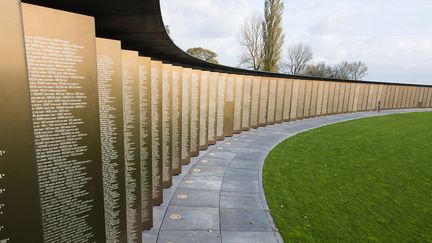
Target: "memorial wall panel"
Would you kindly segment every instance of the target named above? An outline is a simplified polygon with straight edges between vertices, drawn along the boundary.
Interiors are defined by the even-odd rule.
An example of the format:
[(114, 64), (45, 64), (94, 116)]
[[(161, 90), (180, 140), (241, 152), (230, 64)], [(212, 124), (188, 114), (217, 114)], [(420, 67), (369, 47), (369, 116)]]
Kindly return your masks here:
[(333, 102), (335, 94), (335, 82), (329, 82), (329, 96), (327, 104), (327, 115), (333, 114)]
[(262, 78), (261, 81), (260, 103), (259, 110), (259, 126), (266, 126), (267, 124), (267, 116), (268, 98), (269, 84), (269, 80), (265, 78)]
[(324, 89), (325, 82), (323, 82), (317, 81), (317, 96), (316, 111), (315, 115), (317, 116), (321, 116), (322, 114), (323, 101)]
[(427, 107), (432, 107), (432, 88), (428, 88), (428, 96)]
[(303, 117), (305, 118), (309, 118), (310, 116), (311, 109), (312, 93), (313, 82), (311, 81), (305, 81), (306, 85), (305, 93), (304, 106), (304, 113)]
[[(297, 114), (299, 99), (299, 91), (300, 81), (296, 80), (292, 81), (291, 103), (290, 116), (290, 120), (295, 120), (298, 118)], [(288, 90), (289, 90), (289, 88), (285, 89)]]
[(242, 130), (245, 131), (249, 130), (250, 128), (251, 108), (251, 102), (252, 82), (252, 77), (248, 77), (246, 76), (244, 80), (243, 91), (243, 96), (242, 115)]
[(411, 87), (406, 86), (405, 89), (405, 95), (404, 108), (408, 108), (410, 103), (410, 97)]
[(163, 201), (163, 180), (162, 173), (163, 175), (162, 154), (162, 62), (158, 61), (151, 61), (151, 130), (152, 128), (151, 136), (152, 146), (151, 150), (152, 154), (152, 185), (153, 205), (160, 205)]
[(406, 86), (402, 86), (401, 88), (402, 92), (401, 102), (400, 106), (401, 108), (405, 107), (405, 104), (407, 95), (407, 91), (406, 87), (407, 88)]
[(317, 112), (317, 108), (318, 94), (318, 83), (317, 81), (313, 81), (312, 86), (312, 92), (310, 110), (310, 117), (315, 117)]
[(172, 154), (172, 128), (171, 130), (172, 122), (172, 65), (170, 64), (162, 64), (162, 164), (162, 168), (163, 188), (169, 188), (172, 184), (172, 163), (173, 159)]
[(205, 71), (201, 71), (200, 84), (200, 102), (199, 100), (200, 105), (199, 126), (199, 148), (200, 150), (204, 150), (208, 148), (208, 129), (209, 107), (209, 99), (208, 101), (209, 93), (209, 89), (208, 85), (210, 72)]
[(403, 86), (400, 86), (398, 87), (399, 91), (399, 95), (397, 103), (397, 107), (400, 108), (401, 108), (403, 104), (404, 88)]
[(330, 96), (329, 91), (330, 93), (329, 87), (330, 89), (330, 82), (323, 82), (324, 86), (323, 97), (322, 107), (322, 111), (321, 114), (323, 115), (327, 115), (328, 111), (328, 109), (327, 111)]
[(141, 242), (142, 235), (141, 224), (141, 174), (140, 145), (140, 117), (139, 72), (138, 68), (139, 64), (138, 57), (138, 52), (122, 50), (121, 54), (122, 58), (122, 82), (123, 104), (123, 121), (125, 168), (126, 194), (127, 237), (129, 242)]
[(299, 119), (303, 119), (304, 117), (305, 95), (306, 97), (306, 82), (308, 81), (299, 81), (298, 97), (297, 110), (297, 118)]
[(424, 89), (424, 93), (423, 102), (424, 103), (423, 107), (428, 107), (428, 100), (429, 88), (425, 87)]
[(345, 113), (348, 111), (349, 100), (350, 94), (350, 88), (349, 84), (351, 83), (343, 83), (344, 90), (344, 94), (343, 105), (342, 112)]
[(373, 101), (374, 94), (374, 90), (375, 86), (373, 85), (367, 85), (370, 86), (368, 94), (367, 109), (368, 110), (372, 110), (374, 99)]
[(226, 74), (220, 74), (218, 80), (217, 84), (218, 88), (217, 103), (217, 115), (216, 134), (217, 140), (223, 140), (224, 138), (224, 127), (225, 111), (225, 107), (226, 87)]
[(37, 171), (37, 165), (33, 132), (30, 99), (30, 94), (27, 73), (20, 1), (16, 0), (2, 0), (0, 4), (0, 32), (2, 36), (0, 40), (0, 71), (1, 75), (0, 88), (0, 187), (0, 242), (8, 243), (13, 242), (43, 242), (42, 224)]
[(421, 92), (420, 90), (420, 97), (419, 101), (420, 103), (420, 107), (425, 107), (425, 100), (426, 88), (422, 88), (424, 87), (420, 88)]
[(224, 128), (224, 135), (228, 137), (233, 136), (234, 130), (234, 104), (235, 98), (234, 100), (235, 90), (235, 76), (230, 74), (228, 74), (226, 80), (226, 91), (225, 107)]
[(182, 141), (182, 79), (182, 67), (176, 66), (172, 66), (172, 106), (171, 111), (172, 117), (171, 121), (172, 147), (171, 155), (172, 159), (172, 174), (177, 175), (181, 173), (182, 169), (181, 163)]
[(350, 93), (349, 110), (347, 111), (352, 112), (353, 112), (354, 106), (355, 93), (356, 89), (356, 85), (355, 83), (351, 83), (350, 86)]
[(182, 128), (181, 133), (182, 149), (181, 156), (182, 160), (182, 164), (190, 164), (191, 138), (191, 77), (192, 69), (187, 68), (183, 68), (181, 84), (182, 86), (182, 90), (181, 94), (182, 98), (181, 105), (182, 103), (182, 110), (181, 114), (182, 120), (181, 126)]
[(197, 70), (192, 70), (191, 75), (191, 93), (190, 114), (191, 112), (190, 129), (190, 155), (193, 157), (199, 155), (199, 137), (200, 115), (200, 87), (201, 71)]
[(339, 104), (341, 93), (341, 83), (339, 82), (338, 81), (335, 85), (335, 94), (333, 102), (333, 109), (332, 113), (335, 114), (339, 113)]
[(250, 126), (253, 128), (258, 128), (259, 111), (260, 99), (259, 100), (260, 95), (260, 91), (261, 87), (260, 78), (253, 78), (252, 91), (251, 107), (250, 118)]
[(344, 96), (345, 94), (344, 83), (338, 83), (337, 85), (339, 88), (339, 93), (338, 97), (336, 113), (338, 113), (339, 114), (343, 112)]
[(153, 209), (152, 186), (152, 141), (151, 136), (152, 132), (151, 107), (151, 59), (146, 57), (139, 57), (138, 61), (139, 65), (138, 67), (139, 75), (139, 99), (140, 113), (139, 117), (140, 123), (140, 143), (141, 185), (141, 226), (142, 230), (150, 229), (153, 225)]
[(277, 123), (281, 123), (283, 120), (284, 105), (284, 101), (285, 95), (284, 97), (285, 91), (285, 80), (283, 79), (278, 79), (277, 88), (276, 103), (276, 107), (275, 122)]
[(395, 95), (393, 101), (392, 107), (393, 109), (398, 107), (398, 103), (400, 95), (400, 86), (395, 86)]
[(269, 82), (268, 98), (267, 115), (267, 124), (271, 125), (274, 124), (275, 118), (276, 105), (277, 87), (277, 79), (270, 79)]
[(420, 88), (418, 87), (416, 87), (416, 96), (414, 105), (417, 109), (419, 107), (420, 93)]
[(234, 113), (234, 133), (240, 133), (242, 129), (241, 130), (242, 118), (242, 114), (243, 94), (243, 80), (244, 80), (243, 76), (237, 75), (235, 77), (235, 94)]
[(37, 163), (44, 238), (44, 242), (105, 242), (104, 209), (100, 131), (98, 96), (98, 91), (94, 20), (90, 17), (26, 4), (22, 4), (23, 18), (30, 88)]
[(123, 121), (122, 57), (121, 48), (121, 44), (119, 41), (97, 38), (96, 40), (99, 107), (100, 127), (102, 158), (102, 166), (104, 193), (105, 229), (107, 242), (116, 242), (127, 241), (126, 214), (126, 193), (124, 140)]
[(292, 99), (293, 81), (291, 80), (284, 80), (285, 84), (284, 97), (283, 119), (283, 121), (289, 121), (291, 116), (290, 112), (291, 112), (292, 103)]
[(217, 109), (218, 87), (218, 80), (219, 74), (217, 73), (212, 72), (209, 76), (208, 86), (209, 90), (208, 95), (208, 128), (208, 143), (211, 144), (215, 144), (216, 142), (216, 129), (217, 121), (216, 123), (217, 113)]

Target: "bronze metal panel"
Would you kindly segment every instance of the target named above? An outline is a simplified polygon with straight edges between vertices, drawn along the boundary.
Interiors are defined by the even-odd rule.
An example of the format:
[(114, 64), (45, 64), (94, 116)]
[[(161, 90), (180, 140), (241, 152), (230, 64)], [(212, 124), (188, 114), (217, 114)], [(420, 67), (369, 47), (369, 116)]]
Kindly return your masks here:
[(138, 57), (139, 86), (140, 126), (140, 153), (141, 175), (141, 224), (142, 230), (150, 229), (153, 225), (153, 210), (152, 187), (152, 147), (151, 132), (152, 134), (151, 119), (151, 60), (147, 57)]
[(200, 111), (200, 82), (201, 71), (197, 70), (192, 70), (191, 75), (191, 84), (190, 111), (191, 116), (190, 125), (190, 152), (190, 156), (195, 157), (193, 156), (198, 156), (199, 152), (199, 141)]
[(353, 112), (353, 108), (355, 95), (355, 83), (350, 83), (349, 86), (349, 97), (348, 112)]
[(415, 93), (414, 89), (415, 89), (414, 87), (410, 87), (409, 98), (409, 103), (408, 107), (411, 108), (415, 107), (414, 106), (414, 93)]
[(384, 85), (383, 88), (381, 99), (381, 109), (385, 109), (385, 103), (387, 98), (388, 88), (391, 86), (387, 85)]
[(427, 107), (432, 107), (432, 88), (428, 88), (428, 96)]
[(358, 103), (357, 110), (360, 111), (364, 111), (362, 110), (364, 95), (364, 85), (362, 84), (358, 84), (359, 93), (358, 98)]
[(310, 117), (311, 107), (312, 95), (313, 81), (303, 81), (306, 83), (306, 87), (304, 103), (304, 118), (308, 118)]
[(96, 40), (98, 81), (99, 103), (100, 128), (102, 151), (102, 159), (104, 194), (105, 228), (107, 242), (116, 242), (127, 241), (126, 220), (126, 198), (125, 163), (123, 122), (122, 73), (122, 63), (121, 44), (119, 41), (97, 38)]
[(419, 102), (420, 100), (419, 95), (420, 97), (420, 92), (421, 88), (419, 87), (415, 87), (416, 92), (415, 95), (414, 107), (418, 108), (419, 106)]
[(389, 108), (392, 109), (393, 109), (394, 101), (396, 94), (396, 87), (395, 85), (391, 85), (391, 93), (389, 103)]
[(362, 97), (363, 95), (362, 102), (362, 109), (360, 110), (365, 111), (367, 110), (367, 105), (369, 89), (369, 84), (364, 84), (362, 85), (363, 87), (363, 92)]
[(293, 81), (285, 79), (284, 81), (285, 85), (284, 96), (283, 118), (283, 121), (289, 121), (290, 119), (291, 113), (290, 115), (291, 110), (292, 102)]
[(199, 129), (199, 148), (200, 150), (204, 150), (208, 148), (208, 129), (209, 107), (209, 84), (208, 86), (209, 80), (210, 72), (206, 71), (201, 71), (200, 84), (200, 106)]
[(26, 38), (26, 50), (31, 97), (35, 142), (44, 237), (44, 242), (60, 242), (72, 239), (76, 242), (105, 242), (104, 207), (99, 113), (95, 31), (94, 26), (94, 18), (85, 16), (26, 4), (22, 4), (24, 30)]
[(276, 103), (277, 89), (277, 79), (270, 79), (269, 83), (268, 96), (267, 116), (267, 124), (271, 124), (270, 125), (274, 124), (275, 118)]
[(208, 85), (208, 90), (209, 88), (208, 95), (208, 144), (215, 144), (216, 142), (216, 129), (217, 121), (216, 123), (217, 115), (217, 109), (218, 87), (218, 80), (219, 74), (217, 73), (212, 72), (209, 76)]
[(329, 85), (329, 95), (327, 109), (327, 115), (333, 114), (333, 107), (335, 92), (335, 82), (330, 82)]
[[(298, 112), (299, 95), (299, 91), (300, 81), (298, 80), (293, 80), (292, 82), (291, 103), (290, 116), (290, 120), (296, 120), (298, 117), (297, 110)], [(289, 88), (285, 89), (288, 90), (289, 90)]]
[(259, 111), (260, 101), (259, 96), (260, 98), (261, 81), (260, 78), (255, 78), (253, 79), (252, 88), (252, 96), (251, 103), (250, 122), (250, 126), (253, 128), (258, 128), (259, 124), (258, 122), (259, 120)]
[(362, 88), (361, 84), (355, 84), (354, 104), (353, 105), (354, 112), (361, 111), (362, 92)]
[(318, 83), (317, 81), (313, 81), (312, 86), (311, 104), (310, 107), (310, 117), (315, 117), (317, 112), (317, 108), (318, 94)]
[(244, 78), (243, 91), (243, 96), (242, 115), (242, 130), (245, 131), (249, 130), (250, 128), (251, 107), (251, 102), (252, 82), (252, 77), (246, 77)]
[(306, 96), (306, 82), (308, 81), (299, 81), (298, 101), (297, 108), (297, 118), (299, 119), (303, 119), (304, 117), (305, 98)]
[(182, 125), (182, 90), (182, 67), (176, 66), (172, 66), (172, 100), (171, 113), (172, 117), (171, 122), (171, 129), (172, 149), (171, 153), (172, 161), (172, 174), (177, 175), (181, 173), (182, 169), (181, 163), (182, 141), (182, 131), (181, 133)]
[(322, 114), (323, 101), (324, 89), (324, 84), (326, 83), (319, 81), (317, 81), (317, 97), (316, 110), (315, 115), (317, 116), (321, 116)]
[(0, 40), (0, 71), (1, 75), (0, 82), (0, 181), (0, 242), (43, 242), (42, 223), (37, 172), (37, 165), (32, 124), (29, 86), (27, 76), (21, 9), (20, 0), (2, 0), (0, 4), (0, 32), (2, 36)]
[(336, 114), (338, 113), (339, 105), (340, 95), (341, 91), (340, 89), (341, 83), (337, 82), (339, 83), (335, 83), (335, 87), (333, 103), (333, 107), (332, 114)]
[(140, 116), (139, 73), (138, 69), (139, 65), (138, 56), (138, 52), (122, 50), (122, 74), (123, 104), (124, 146), (125, 160), (126, 202), (127, 230), (127, 237), (129, 242), (142, 242), (141, 215), (141, 171), (140, 148)]
[(162, 147), (162, 62), (158, 61), (151, 61), (151, 125), (152, 133), (151, 131), (152, 151), (152, 185), (153, 205), (160, 205), (163, 201), (163, 182)]
[(401, 86), (402, 93), (400, 108), (404, 108), (405, 106), (406, 99), (407, 95), (407, 87), (403, 86), (402, 88)]
[(374, 87), (376, 86), (372, 85), (368, 85), (370, 86), (368, 94), (367, 109), (368, 110), (372, 110), (374, 99), (373, 101)]
[(242, 129), (241, 130), (242, 118), (242, 114), (243, 94), (243, 76), (236, 75), (235, 78), (235, 94), (234, 113), (234, 133), (240, 133)]
[(344, 87), (345, 91), (344, 96), (343, 109), (343, 113), (347, 113), (349, 108), (350, 92), (350, 83), (344, 83)]
[(261, 81), (260, 103), (259, 110), (259, 126), (266, 126), (267, 124), (267, 116), (268, 98), (269, 84), (269, 80), (265, 78), (262, 78)]
[(328, 108), (329, 94), (330, 82), (322, 82), (323, 84), (323, 98), (321, 111), (321, 115), (327, 115), (328, 113), (327, 106)]
[(218, 80), (217, 84), (218, 88), (217, 97), (217, 116), (216, 114), (217, 119), (216, 130), (216, 134), (217, 140), (223, 140), (225, 136), (224, 135), (224, 128), (225, 110), (225, 106), (226, 86), (226, 75), (224, 74), (220, 74)]
[(278, 79), (277, 82), (277, 94), (276, 103), (275, 122), (277, 123), (281, 123), (283, 120), (284, 102), (285, 95), (284, 97), (285, 91), (285, 80), (283, 79)]
[(341, 113), (343, 112), (344, 96), (345, 94), (344, 83), (338, 83), (339, 91), (337, 106), (336, 114), (337, 113)]
[(187, 68), (183, 68), (182, 77), (181, 84), (182, 82), (182, 92), (181, 90), (182, 102), (181, 100), (182, 105), (181, 118), (182, 118), (181, 127), (182, 127), (181, 131), (182, 149), (181, 155), (182, 160), (182, 164), (190, 164), (191, 138), (191, 77), (192, 69)]
[(162, 164), (162, 168), (163, 188), (167, 188), (172, 186), (172, 162), (173, 160), (172, 151), (172, 115), (172, 64), (162, 64)]
[(421, 107), (425, 107), (426, 95), (427, 95), (426, 90), (426, 88), (422, 88), (424, 87), (420, 88), (421, 90), (420, 95), (420, 99), (418, 100), (422, 103), (420, 103)]
[(399, 93), (397, 103), (397, 107), (399, 110), (402, 106), (403, 97), (404, 93), (404, 87), (402, 86), (398, 86)]
[(226, 80), (226, 86), (225, 107), (224, 128), (224, 135), (228, 137), (233, 136), (234, 130), (234, 106), (235, 96), (234, 98), (235, 92), (235, 76), (230, 74), (228, 74)]
[(401, 95), (401, 90), (399, 85), (398, 85), (396, 86), (395, 87), (395, 96), (393, 106), (396, 109), (398, 109)]

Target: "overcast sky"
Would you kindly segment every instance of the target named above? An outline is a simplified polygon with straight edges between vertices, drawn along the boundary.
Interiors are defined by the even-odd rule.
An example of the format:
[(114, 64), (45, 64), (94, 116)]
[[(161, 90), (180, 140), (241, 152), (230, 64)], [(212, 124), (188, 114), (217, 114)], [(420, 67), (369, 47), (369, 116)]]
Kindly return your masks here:
[[(289, 44), (301, 42), (309, 45), (313, 49), (315, 61), (325, 61), (333, 65), (344, 60), (351, 61), (360, 60), (365, 62), (369, 68), (368, 80), (425, 84), (432, 84), (432, 0), (285, 0), (285, 7), (283, 27), (285, 34), (285, 42), (284, 55)], [(162, 12), (165, 24), (170, 26), (171, 36), (175, 43), (181, 48), (185, 50), (191, 47), (201, 46), (215, 51), (219, 56), (219, 63), (237, 67), (241, 53), (241, 47), (238, 41), (238, 32), (244, 18), (254, 13), (262, 14), (263, 10), (264, 0), (161, 0)]]

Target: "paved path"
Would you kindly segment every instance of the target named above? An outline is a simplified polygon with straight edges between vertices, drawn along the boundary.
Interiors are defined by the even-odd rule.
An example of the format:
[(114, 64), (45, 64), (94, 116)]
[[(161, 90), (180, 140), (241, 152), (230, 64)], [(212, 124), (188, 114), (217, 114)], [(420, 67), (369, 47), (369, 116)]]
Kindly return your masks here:
[(208, 243), (263, 243), (283, 242), (271, 217), (263, 192), (261, 177), (262, 168), (264, 160), (270, 150), (279, 143), (287, 138), (303, 131), (329, 124), (358, 118), (420, 110), (392, 110), (379, 113), (373, 112), (354, 113), (328, 116), (284, 123), (251, 130), (219, 142), (208, 149), (192, 160), (191, 164), (183, 167), (183, 173), (173, 178), (173, 187), (164, 190), (164, 203), (160, 206), (154, 208), (154, 228), (143, 233), (144, 243), (189, 243), (193, 242)]

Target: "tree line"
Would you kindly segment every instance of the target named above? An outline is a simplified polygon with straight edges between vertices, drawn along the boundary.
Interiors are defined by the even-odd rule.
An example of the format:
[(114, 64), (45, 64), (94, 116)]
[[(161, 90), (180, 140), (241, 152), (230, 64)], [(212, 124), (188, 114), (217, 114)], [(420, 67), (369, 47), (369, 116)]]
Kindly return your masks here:
[[(263, 16), (254, 14), (246, 18), (242, 24), (239, 31), (239, 42), (242, 47), (243, 51), (240, 58), (240, 66), (248, 69), (296, 75), (355, 80), (361, 80), (367, 76), (368, 72), (368, 67), (363, 61), (355, 61), (351, 62), (345, 61), (335, 65), (330, 65), (323, 61), (319, 62), (314, 61), (314, 57), (312, 49), (308, 46), (301, 43), (289, 45), (284, 56), (283, 53), (285, 37), (283, 32), (282, 23), (284, 8), (284, 4), (283, 0), (265, 0)], [(216, 53), (210, 50), (200, 47), (187, 49), (187, 53), (203, 60), (214, 63), (218, 63)]]

